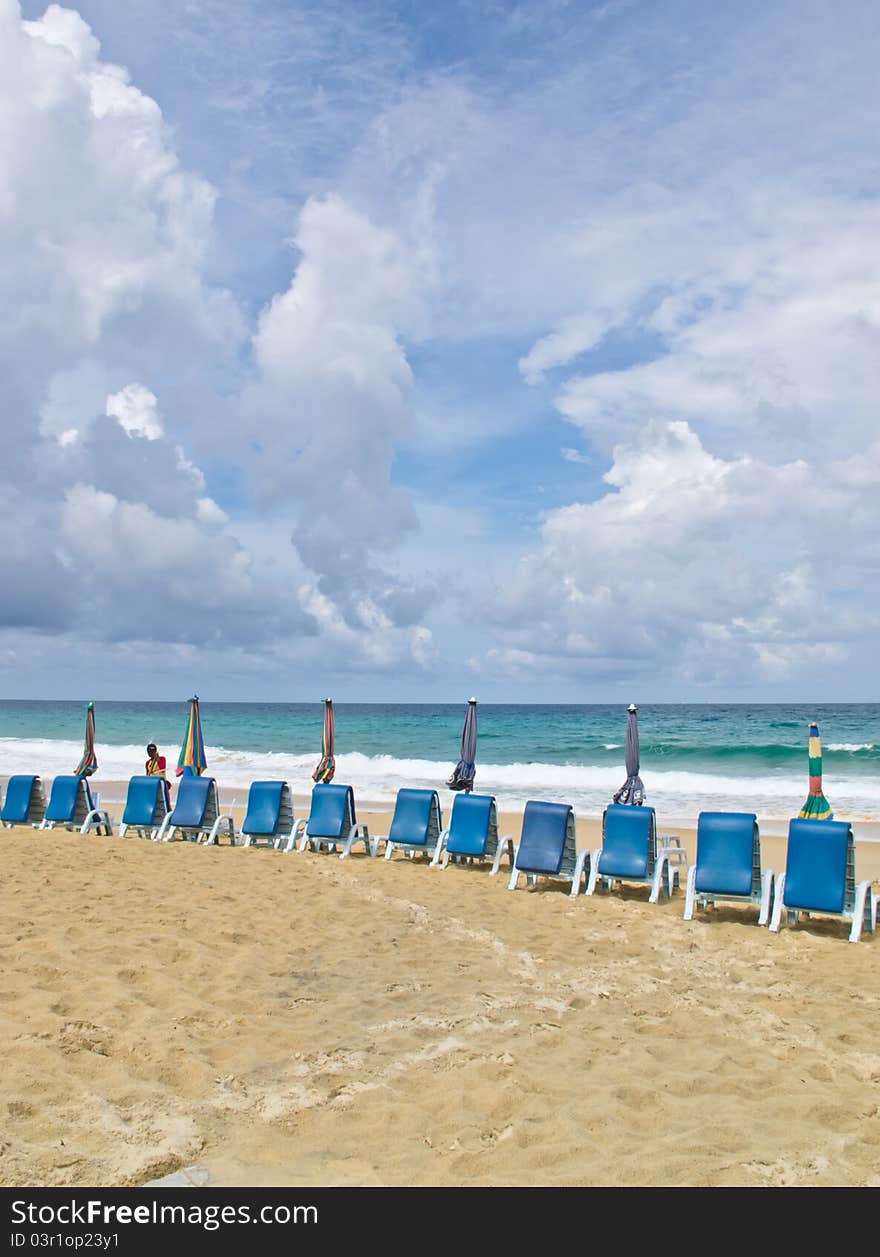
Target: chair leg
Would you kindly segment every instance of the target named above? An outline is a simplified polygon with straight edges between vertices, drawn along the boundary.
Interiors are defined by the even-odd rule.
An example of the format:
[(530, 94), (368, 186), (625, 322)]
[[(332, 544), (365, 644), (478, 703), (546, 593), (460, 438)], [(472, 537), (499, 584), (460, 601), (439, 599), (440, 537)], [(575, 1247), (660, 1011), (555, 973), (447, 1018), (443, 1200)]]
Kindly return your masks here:
[(773, 871), (768, 869), (762, 873), (762, 888), (758, 924), (762, 926), (767, 925), (770, 913), (770, 907), (774, 882), (774, 875)]
[(590, 867), (590, 871), (586, 891), (587, 896), (594, 895), (599, 874), (599, 863), (601, 855), (601, 848), (594, 850), (591, 858)]
[(871, 929), (871, 908), (868, 896), (870, 892), (870, 882), (864, 881), (857, 886), (851, 930), (849, 937), (849, 942), (858, 942), (867, 917), (867, 928)]
[(583, 876), (585, 868), (590, 860), (590, 854), (588, 850), (583, 850), (577, 854), (570, 896), (575, 898), (580, 892), (581, 880)]
[(692, 865), (688, 872), (686, 888), (686, 898), (683, 919), (688, 921), (693, 919), (695, 903), (695, 886), (697, 867), (696, 865)]
[(663, 882), (663, 876), (667, 861), (666, 856), (659, 856), (656, 862), (649, 898), (649, 903), (657, 903), (659, 899)]
[(508, 838), (498, 842), (494, 857), (490, 876), (496, 876), (500, 870), (501, 861), (506, 851), (511, 869), (514, 862), (514, 845), (512, 839)]
[(784, 903), (785, 873), (783, 872), (775, 881), (773, 899), (773, 908), (771, 920), (769, 928), (771, 932), (778, 932), (780, 928)]

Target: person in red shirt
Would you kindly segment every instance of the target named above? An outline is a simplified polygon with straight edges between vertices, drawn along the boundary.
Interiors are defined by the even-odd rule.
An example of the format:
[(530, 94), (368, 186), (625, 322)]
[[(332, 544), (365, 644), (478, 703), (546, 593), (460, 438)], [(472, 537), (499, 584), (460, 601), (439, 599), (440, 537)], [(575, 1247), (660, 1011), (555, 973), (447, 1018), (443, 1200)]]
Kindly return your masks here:
[(166, 776), (166, 758), (158, 754), (157, 745), (151, 742), (146, 749), (148, 758), (145, 767), (146, 775), (159, 777), (163, 780), (166, 799), (166, 804), (170, 807), (170, 786)]

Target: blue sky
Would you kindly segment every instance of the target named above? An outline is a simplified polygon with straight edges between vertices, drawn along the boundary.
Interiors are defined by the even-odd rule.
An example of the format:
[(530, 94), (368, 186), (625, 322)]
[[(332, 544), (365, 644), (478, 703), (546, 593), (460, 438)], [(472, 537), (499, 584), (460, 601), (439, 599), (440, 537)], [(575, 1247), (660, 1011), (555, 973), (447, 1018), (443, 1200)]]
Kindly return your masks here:
[(83, 0), (75, 7), (0, 0), (1, 258), (6, 315), (0, 322), (0, 414), (6, 440), (4, 524), (11, 552), (0, 626), (0, 689), (13, 697), (180, 697), (383, 700), (676, 701), (869, 700), (876, 697), (880, 339), (876, 9), (858, 2), (707, 5), (689, 0), (468, 4), (296, 3), (279, 0)]

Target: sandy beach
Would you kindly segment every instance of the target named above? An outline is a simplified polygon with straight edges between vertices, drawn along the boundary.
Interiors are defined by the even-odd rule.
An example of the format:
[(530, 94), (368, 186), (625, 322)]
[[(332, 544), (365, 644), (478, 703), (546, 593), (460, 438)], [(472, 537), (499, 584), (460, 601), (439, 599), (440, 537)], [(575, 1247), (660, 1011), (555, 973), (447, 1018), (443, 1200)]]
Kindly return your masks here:
[[(4, 831), (0, 843), (0, 943), (4, 980), (0, 996), (4, 1089), (0, 1176), (5, 1185), (138, 1185), (197, 1163), (213, 1185), (880, 1185), (880, 978), (876, 937), (850, 946), (842, 922), (815, 919), (775, 936), (757, 926), (755, 911), (727, 905), (688, 924), (682, 920), (683, 893), (649, 906), (646, 887), (573, 900), (559, 882), (507, 893), (505, 877), (458, 865), (441, 872), (415, 862), (174, 844), (19, 829)], [(858, 851), (858, 876), (880, 877), (880, 846), (866, 842)], [(597, 846), (598, 822), (579, 821), (579, 845)], [(783, 843), (767, 839), (764, 862), (781, 868)], [(371, 832), (386, 833), (388, 816), (368, 815)], [(519, 817), (503, 817), (501, 828), (519, 833)]]

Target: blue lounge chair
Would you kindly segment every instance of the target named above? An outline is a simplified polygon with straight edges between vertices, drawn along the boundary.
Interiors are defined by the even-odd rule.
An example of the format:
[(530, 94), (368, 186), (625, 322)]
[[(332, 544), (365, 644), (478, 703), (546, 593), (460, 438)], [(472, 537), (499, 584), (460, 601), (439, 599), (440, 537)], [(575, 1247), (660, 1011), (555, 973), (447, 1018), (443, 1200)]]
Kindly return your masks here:
[(389, 834), (386, 839), (385, 860), (391, 859), (396, 848), (412, 858), (419, 853), (434, 855), (439, 847), (442, 825), (439, 797), (435, 790), (402, 788), (398, 792)]
[(220, 828), (226, 829), (231, 845), (235, 845), (234, 823), (230, 815), (220, 813), (219, 796), (216, 781), (213, 777), (186, 775), (181, 777), (174, 809), (165, 816), (157, 834), (157, 841), (171, 841), (178, 831), (185, 840), (217, 845)]
[[(666, 853), (658, 848), (654, 808), (621, 804), (611, 804), (603, 812), (603, 845), (593, 853), (586, 894), (592, 895), (600, 879), (605, 890), (610, 890), (616, 882), (646, 883), (650, 885), (649, 903), (658, 902), (668, 858)], [(671, 886), (667, 883), (666, 890), (671, 893)]]
[(852, 922), (848, 941), (858, 942), (863, 928), (873, 932), (876, 922), (876, 901), (869, 881), (855, 882), (855, 848), (851, 823), (797, 818), (790, 820), (785, 871), (777, 878), (770, 930), (778, 933), (784, 911), (789, 924), (796, 924), (801, 912), (835, 915)]
[(112, 835), (112, 824), (108, 813), (100, 808), (100, 796), (93, 797), (87, 779), (76, 775), (56, 777), (53, 781), (48, 805), (39, 829), (51, 829), (58, 825), (70, 830), (77, 829), (84, 835), (93, 828), (98, 834)]
[(528, 801), (524, 811), (520, 843), (514, 846), (514, 857), (508, 890), (516, 889), (520, 874), (526, 875), (528, 885), (535, 885), (539, 876), (571, 882), (570, 896), (575, 896), (579, 893), (582, 874), (589, 860), (589, 851), (577, 852), (574, 812), (570, 805), (538, 801)]
[(720, 900), (731, 900), (759, 905), (758, 925), (767, 925), (769, 918), (774, 875), (771, 869), (762, 870), (759, 830), (755, 813), (719, 813), (701, 812), (698, 819), (696, 861), (688, 871), (684, 920), (692, 920), (695, 906), (702, 909)]
[(356, 821), (354, 795), (351, 786), (339, 784), (316, 784), (312, 791), (309, 817), (298, 820), (285, 848), (286, 852), (297, 851), (303, 852), (308, 847), (315, 851), (325, 851), (335, 853), (341, 844), (342, 850), (339, 854), (342, 860), (349, 855), (355, 842), (363, 841), (368, 855), (375, 856), (375, 845), (371, 845), (368, 827)]
[(119, 837), (124, 837), (128, 829), (133, 829), (142, 838), (155, 839), (169, 811), (167, 789), (167, 784), (162, 777), (139, 775), (129, 779), (125, 807), (119, 832)]
[(19, 824), (29, 824), (38, 828), (45, 817), (46, 801), (41, 779), (37, 776), (16, 775), (9, 778), (6, 795), (0, 816), (4, 828)]
[(491, 877), (498, 873), (503, 853), (507, 851), (511, 869), (514, 861), (514, 841), (509, 838), (499, 841), (495, 797), (470, 794), (458, 794), (454, 801), (449, 828), (442, 832), (431, 864), (445, 869), (452, 857), (460, 861), (492, 861)]
[(251, 784), (249, 791), (247, 813), (240, 832), (245, 847), (263, 846), (277, 848), (291, 839), (294, 827), (294, 815), (291, 789), (287, 781), (258, 781)]

